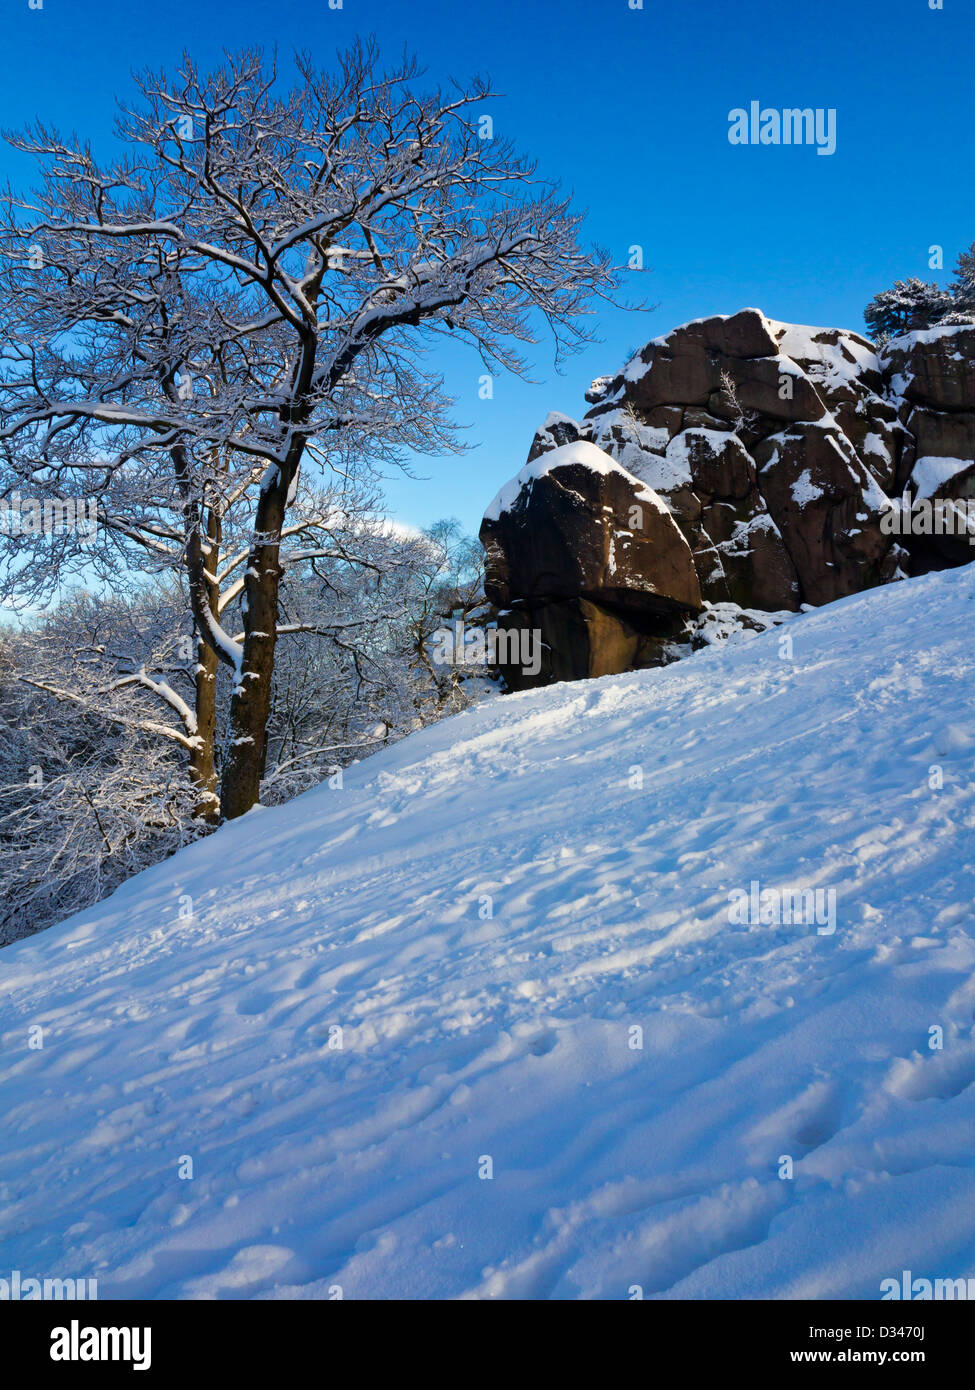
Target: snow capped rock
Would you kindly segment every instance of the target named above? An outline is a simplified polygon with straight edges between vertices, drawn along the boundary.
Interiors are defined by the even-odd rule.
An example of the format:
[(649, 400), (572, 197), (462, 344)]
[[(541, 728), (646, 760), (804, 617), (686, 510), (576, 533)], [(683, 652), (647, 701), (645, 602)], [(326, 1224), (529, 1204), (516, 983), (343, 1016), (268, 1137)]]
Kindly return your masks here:
[(901, 336), (888, 342), (881, 351), (880, 359), (885, 371), (896, 385), (896, 394), (909, 404), (929, 407), (936, 411), (960, 411), (975, 412), (975, 324), (942, 326)]
[(839, 384), (855, 382), (870, 374), (879, 385), (880, 366), (876, 350), (869, 340), (849, 330), (772, 322), (771, 328), (782, 353), (798, 364), (830, 394)]
[(605, 399), (614, 381), (614, 377), (604, 375), (593, 380), (585, 395), (585, 400), (594, 404)]
[[(662, 501), (647, 487), (642, 485), (609, 455), (588, 441), (578, 440), (539, 454), (522, 468), (518, 474), (502, 487), (484, 512), (484, 521), (498, 521), (503, 513), (511, 509), (524, 489), (558, 469), (572, 467), (578, 467), (603, 476), (613, 473), (619, 474), (634, 486), (635, 494), (649, 506), (665, 513), (668, 512)], [(559, 416), (559, 422), (571, 418)]]
[(498, 625), (506, 635), (506, 645), (520, 653), (530, 634), (539, 635), (546, 655), (541, 663), (513, 659), (499, 662), (510, 688), (611, 673), (634, 665), (646, 644), (672, 638), (684, 614), (698, 612), (701, 602), (699, 582), (688, 544), (661, 497), (588, 439), (551, 447), (544, 447), (561, 421), (540, 431), (531, 449), (543, 448), (502, 491), (486, 512), (479, 534), (486, 553), (485, 593), (498, 610)]
[(975, 468), (975, 462), (971, 459), (961, 459), (924, 456), (917, 459), (911, 474), (911, 479), (916, 497), (929, 499), (941, 494), (946, 484), (954, 480), (959, 474), (970, 472)]

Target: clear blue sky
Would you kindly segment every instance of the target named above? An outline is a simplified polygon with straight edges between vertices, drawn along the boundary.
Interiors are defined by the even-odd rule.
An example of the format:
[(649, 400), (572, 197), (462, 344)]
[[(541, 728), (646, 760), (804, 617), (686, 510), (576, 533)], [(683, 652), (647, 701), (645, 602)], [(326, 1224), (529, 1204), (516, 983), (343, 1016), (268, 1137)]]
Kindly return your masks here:
[[(344, 0), (343, 10), (328, 10), (327, 0), (171, 0), (157, 6), (131, 0), (45, 0), (39, 12), (22, 0), (6, 0), (0, 62), (0, 121), (8, 129), (35, 117), (88, 136), (108, 153), (116, 95), (127, 94), (131, 69), (174, 65), (184, 47), (202, 63), (217, 63), (222, 49), (262, 44), (286, 60), (295, 48), (309, 48), (323, 66), (356, 35), (375, 34), (390, 56), (409, 46), (436, 80), (485, 72), (505, 98), (490, 105), (495, 126), (575, 194), (591, 236), (624, 262), (630, 245), (640, 244), (653, 274), (633, 278), (635, 290), (658, 305), (651, 315), (600, 314), (601, 342), (568, 362), (564, 376), (555, 374), (547, 341), (533, 351), (534, 382), (498, 381), (492, 402), (477, 399), (479, 363), (446, 350), (442, 364), (474, 450), (464, 457), (417, 461), (427, 480), (392, 479), (387, 492), (392, 513), (417, 525), (453, 514), (472, 530), (497, 488), (523, 464), (533, 430), (550, 408), (581, 415), (584, 391), (592, 377), (617, 369), (629, 349), (687, 319), (756, 304), (773, 318), (862, 328), (862, 308), (875, 291), (911, 274), (944, 280), (958, 251), (975, 240), (973, 77), (975, 22), (971, 0), (947, 0), (938, 12), (925, 0), (825, 0), (805, 6), (764, 0), (645, 0), (641, 11), (621, 0)], [(835, 107), (838, 150), (825, 158), (809, 147), (736, 147), (728, 143), (728, 112), (755, 99), (769, 107)], [(5, 149), (2, 173), (21, 182), (27, 165)], [(946, 272), (928, 271), (928, 246), (943, 245)]]

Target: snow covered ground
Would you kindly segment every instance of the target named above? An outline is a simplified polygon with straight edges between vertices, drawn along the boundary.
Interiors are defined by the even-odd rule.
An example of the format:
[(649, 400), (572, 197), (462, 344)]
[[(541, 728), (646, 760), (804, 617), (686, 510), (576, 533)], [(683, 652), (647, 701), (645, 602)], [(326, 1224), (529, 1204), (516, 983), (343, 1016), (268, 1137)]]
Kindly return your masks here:
[[(0, 953), (0, 1274), (96, 1278), (103, 1297), (365, 1297), (611, 1298), (646, 1297), (879, 1297), (882, 1278), (975, 1276), (975, 867), (975, 566), (886, 587), (801, 616), (734, 649), (711, 649), (667, 668), (505, 697), (426, 730), (279, 810), (260, 810), (131, 882), (100, 906)], [(755, 882), (764, 890), (835, 890), (834, 926), (729, 920), (730, 897)]]

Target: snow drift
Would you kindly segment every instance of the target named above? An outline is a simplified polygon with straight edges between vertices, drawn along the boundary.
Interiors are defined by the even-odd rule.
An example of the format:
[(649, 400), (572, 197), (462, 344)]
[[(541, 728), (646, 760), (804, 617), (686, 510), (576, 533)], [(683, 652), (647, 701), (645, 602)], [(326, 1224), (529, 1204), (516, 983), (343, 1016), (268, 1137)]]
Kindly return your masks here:
[[(975, 566), (859, 594), (730, 648), (711, 649), (676, 665), (505, 697), (427, 729), (279, 810), (257, 811), (128, 883), (102, 905), (0, 953), (2, 1262), (26, 1276), (95, 1277), (103, 1297), (513, 1297), (879, 1297), (883, 1278), (975, 1276), (975, 943), (973, 933)], [(835, 932), (795, 923), (729, 920), (732, 896), (755, 882), (770, 890), (835, 892)]]

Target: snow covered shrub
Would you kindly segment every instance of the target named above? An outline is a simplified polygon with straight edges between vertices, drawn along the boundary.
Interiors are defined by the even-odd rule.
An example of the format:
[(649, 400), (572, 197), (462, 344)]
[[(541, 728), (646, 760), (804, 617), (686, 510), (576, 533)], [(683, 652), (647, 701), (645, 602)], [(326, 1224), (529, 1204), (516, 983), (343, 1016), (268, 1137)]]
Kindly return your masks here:
[(6, 631), (0, 650), (0, 945), (31, 934), (106, 896), (125, 879), (165, 857), (202, 832), (203, 823), (193, 818), (194, 792), (174, 745), (147, 732), (141, 718), (149, 714), (149, 700), (97, 698), (89, 688), (69, 699), (32, 682), (51, 679), (53, 672), (70, 679), (75, 654), (68, 645), (81, 634), (53, 620), (38, 632)]

